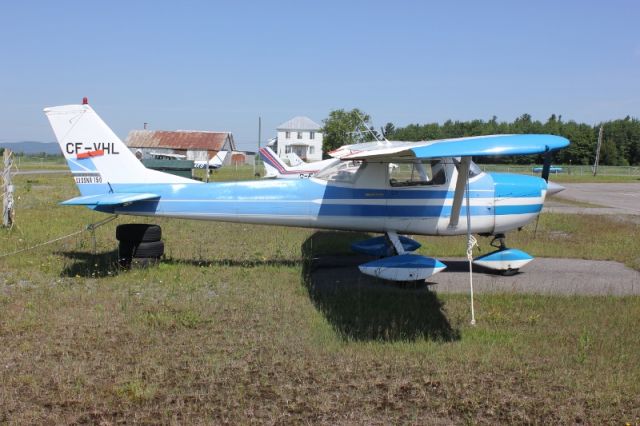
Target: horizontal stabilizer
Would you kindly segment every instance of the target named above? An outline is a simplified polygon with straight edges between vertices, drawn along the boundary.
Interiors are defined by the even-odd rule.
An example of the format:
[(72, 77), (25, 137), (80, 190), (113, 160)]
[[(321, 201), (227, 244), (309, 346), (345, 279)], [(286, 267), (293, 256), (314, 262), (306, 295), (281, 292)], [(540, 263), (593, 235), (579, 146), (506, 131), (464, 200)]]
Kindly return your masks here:
[(107, 193), (109, 194), (104, 194), (76, 197), (59, 203), (63, 205), (108, 206), (123, 205), (145, 200), (160, 199), (160, 195), (149, 193)]

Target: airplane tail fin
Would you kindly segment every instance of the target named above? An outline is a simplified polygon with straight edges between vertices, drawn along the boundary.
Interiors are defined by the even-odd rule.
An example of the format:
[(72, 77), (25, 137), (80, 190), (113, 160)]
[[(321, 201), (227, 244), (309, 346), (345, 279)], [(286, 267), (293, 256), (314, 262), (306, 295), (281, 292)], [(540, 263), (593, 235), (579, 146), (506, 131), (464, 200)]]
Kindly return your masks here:
[(222, 165), (224, 164), (225, 160), (229, 153), (229, 151), (219, 151), (216, 155), (212, 161), (214, 161), (214, 167), (218, 168), (223, 166)]
[(177, 183), (195, 183), (193, 180), (153, 170), (147, 169), (94, 111), (88, 104), (70, 105), (45, 108), (44, 111), (51, 125), (64, 156), (82, 195), (92, 195), (114, 191), (111, 185), (124, 184)]
[(289, 167), (268, 147), (264, 147), (259, 150), (260, 157), (262, 158), (267, 174), (265, 177), (278, 177), (290, 171)]
[[(227, 158), (229, 151), (219, 151), (213, 158), (208, 161), (209, 167), (211, 169), (217, 169), (223, 166), (226, 158)], [(194, 167), (204, 169), (207, 167), (207, 161), (194, 161)]]
[(301, 159), (296, 153), (292, 152), (287, 154), (286, 153), (287, 159), (288, 159), (291, 166), (294, 167), (305, 164), (307, 163)]

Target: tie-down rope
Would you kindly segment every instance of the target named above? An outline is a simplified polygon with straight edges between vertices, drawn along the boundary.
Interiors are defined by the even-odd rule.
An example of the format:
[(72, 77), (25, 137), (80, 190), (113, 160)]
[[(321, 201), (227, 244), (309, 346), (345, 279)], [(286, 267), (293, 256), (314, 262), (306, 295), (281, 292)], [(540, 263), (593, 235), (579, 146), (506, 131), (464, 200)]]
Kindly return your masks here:
[(101, 221), (87, 225), (82, 229), (66, 235), (59, 237), (53, 239), (30, 247), (18, 250), (13, 252), (7, 253), (0, 255), (0, 259), (6, 257), (28, 251), (62, 240), (69, 238), (87, 231), (91, 232), (93, 241), (93, 250), (95, 255), (96, 246), (95, 233), (94, 234), (95, 229), (117, 218), (117, 215), (113, 215)]
[(466, 252), (469, 264), (469, 272), (470, 294), (471, 316), (471, 326), (476, 324), (474, 308), (473, 276), (473, 271), (472, 267), (473, 261), (473, 247), (477, 245), (477, 240), (471, 233), (471, 223), (470, 204), (469, 183), (469, 179), (467, 175), (466, 184), (466, 200), (467, 228), (467, 250)]

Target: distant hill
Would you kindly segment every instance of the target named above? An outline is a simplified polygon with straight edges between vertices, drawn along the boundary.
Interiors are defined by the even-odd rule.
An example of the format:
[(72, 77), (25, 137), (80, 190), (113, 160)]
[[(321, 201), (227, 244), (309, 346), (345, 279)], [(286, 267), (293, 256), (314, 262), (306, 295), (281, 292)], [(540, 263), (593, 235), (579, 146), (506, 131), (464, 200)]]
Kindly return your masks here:
[(7, 142), (0, 142), (0, 147), (7, 148), (11, 150), (16, 153), (23, 153), (29, 155), (38, 154), (43, 152), (49, 155), (63, 155), (59, 147), (58, 143), (52, 142), (48, 143), (28, 141), (24, 141), (22, 142), (9, 143)]

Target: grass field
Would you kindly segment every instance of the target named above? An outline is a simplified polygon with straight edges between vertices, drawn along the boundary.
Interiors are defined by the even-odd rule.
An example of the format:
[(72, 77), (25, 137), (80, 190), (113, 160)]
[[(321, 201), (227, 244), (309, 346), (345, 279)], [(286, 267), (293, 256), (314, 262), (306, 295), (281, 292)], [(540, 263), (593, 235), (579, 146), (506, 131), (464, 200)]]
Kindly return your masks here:
[[(423, 288), (371, 284), (367, 279), (331, 291), (319, 285), (309, 259), (329, 253), (349, 256), (348, 243), (360, 235), (299, 229), (173, 220), (153, 220), (163, 227), (167, 258), (156, 268), (125, 271), (117, 269), (114, 230), (118, 223), (142, 221), (138, 218), (121, 218), (96, 230), (96, 255), (88, 233), (29, 252), (0, 259), (0, 423), (263, 423), (387, 424), (392, 423), (640, 423), (640, 346), (637, 326), (640, 321), (640, 297), (564, 297), (506, 294), (476, 296), (477, 327), (468, 325), (468, 296), (432, 293)], [(536, 237), (531, 226), (510, 236), (509, 243), (534, 255), (618, 260), (640, 271), (639, 225), (596, 216), (542, 215)], [(11, 231), (0, 230), (0, 255), (72, 232), (105, 216), (83, 209), (57, 206), (57, 202), (76, 195), (69, 175), (16, 176), (17, 224)], [(421, 238), (424, 253), (439, 256), (463, 255), (464, 238)]]

